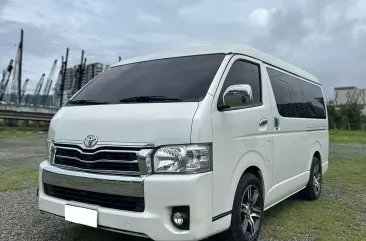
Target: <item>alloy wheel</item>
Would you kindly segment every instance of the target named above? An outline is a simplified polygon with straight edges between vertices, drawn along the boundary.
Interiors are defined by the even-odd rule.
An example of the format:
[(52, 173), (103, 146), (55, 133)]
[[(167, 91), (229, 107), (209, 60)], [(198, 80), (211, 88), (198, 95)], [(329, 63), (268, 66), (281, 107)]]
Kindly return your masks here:
[(317, 196), (319, 195), (321, 188), (321, 178), (322, 178), (321, 176), (320, 167), (318, 163), (316, 165), (315, 163), (313, 174), (313, 185), (314, 191)]
[(249, 238), (253, 237), (256, 233), (259, 227), (261, 220), (262, 211), (261, 206), (262, 201), (259, 189), (255, 186), (251, 185), (246, 188), (246, 189), (243, 195), (241, 205), (241, 224), (244, 235), (248, 238)]

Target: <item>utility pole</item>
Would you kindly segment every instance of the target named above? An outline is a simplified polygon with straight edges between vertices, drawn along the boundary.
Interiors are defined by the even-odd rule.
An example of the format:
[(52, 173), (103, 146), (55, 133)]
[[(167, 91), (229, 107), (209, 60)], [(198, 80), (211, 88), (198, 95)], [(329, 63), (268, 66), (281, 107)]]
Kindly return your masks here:
[(65, 61), (63, 65), (64, 66), (64, 70), (62, 76), (60, 88), (61, 95), (60, 100), (60, 108), (62, 107), (63, 103), (64, 86), (65, 82), (66, 75), (67, 69), (68, 56), (69, 52), (69, 48), (66, 49), (66, 54)]
[[(86, 66), (87, 58), (84, 58), (83, 68), (82, 69), (83, 71), (81, 75), (81, 80), (83, 78), (84, 70), (85, 72)], [(80, 88), (76, 91), (79, 91), (81, 89), (81, 85)], [(87, 72), (86, 75), (87, 77)]]
[(90, 80), (87, 81), (89, 81), (94, 78), (94, 76), (95, 64), (92, 64), (92, 76)]
[(21, 38), (19, 46), (20, 50), (19, 60), (18, 77), (18, 104), (21, 104), (21, 98), (22, 100), (21, 93), (21, 86), (22, 70), (22, 61), (23, 45), (23, 29), (21, 29)]
[(60, 90), (61, 80), (63, 75), (64, 63), (64, 56), (60, 56), (62, 57), (61, 62), (61, 68), (59, 72), (57, 77), (57, 81), (55, 85), (53, 91), (54, 89), (54, 94), (53, 103), (54, 107), (58, 107), (59, 106), (58, 102), (60, 101)]
[(74, 94), (79, 90), (80, 90), (82, 83), (82, 79), (84, 71), (83, 65), (84, 59), (84, 50), (82, 50), (81, 61), (79, 68), (79, 73), (78, 77), (77, 86), (75, 93), (72, 94)]
[(47, 103), (48, 97), (52, 84), (55, 74), (57, 63), (57, 59), (56, 59), (53, 64), (49, 74), (47, 78), (47, 79), (43, 94), (40, 103), (41, 101), (41, 105), (46, 105)]

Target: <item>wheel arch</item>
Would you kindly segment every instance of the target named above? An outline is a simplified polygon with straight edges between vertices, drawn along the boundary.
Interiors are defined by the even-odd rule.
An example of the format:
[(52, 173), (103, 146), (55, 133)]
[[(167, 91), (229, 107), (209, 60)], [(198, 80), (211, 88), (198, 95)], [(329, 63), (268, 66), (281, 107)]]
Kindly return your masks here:
[[(322, 163), (322, 151), (323, 149), (320, 143), (321, 142), (315, 142), (310, 153), (307, 169), (308, 170), (312, 169), (311, 168), (313, 157), (317, 157), (320, 161), (320, 164), (323, 164)], [(322, 165), (319, 165), (321, 166), (322, 166)]]
[(238, 162), (234, 171), (230, 189), (230, 194), (228, 199), (231, 209), (233, 204), (233, 203), (238, 184), (243, 175), (247, 173), (251, 173), (259, 178), (262, 184), (263, 197), (265, 200), (266, 189), (266, 185), (268, 181), (267, 174), (265, 168), (265, 158), (259, 152), (255, 151), (249, 151), (242, 156)]
[(262, 192), (264, 197), (265, 193), (265, 189), (263, 177), (261, 169), (256, 166), (251, 166), (247, 168), (244, 172), (241, 177), (246, 174), (249, 173), (250, 173), (256, 176), (260, 181), (262, 185)]

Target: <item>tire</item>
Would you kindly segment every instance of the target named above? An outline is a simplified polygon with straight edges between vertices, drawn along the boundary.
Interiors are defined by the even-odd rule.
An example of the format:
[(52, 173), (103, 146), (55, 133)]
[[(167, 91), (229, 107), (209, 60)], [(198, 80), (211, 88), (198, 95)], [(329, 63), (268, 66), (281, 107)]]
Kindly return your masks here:
[(301, 192), (302, 196), (307, 199), (311, 201), (316, 200), (318, 199), (321, 193), (322, 181), (322, 175), (321, 164), (320, 160), (316, 157), (313, 157), (312, 164), (311, 166), (309, 179), (306, 187)]
[[(258, 239), (263, 222), (263, 212), (264, 204), (263, 191), (261, 182), (258, 177), (250, 173), (248, 173), (243, 175), (239, 182), (236, 192), (234, 200), (232, 212), (231, 223), (229, 230), (221, 234), (222, 240), (231, 241), (254, 241)], [(246, 233), (244, 233), (244, 225), (246, 225)], [(248, 201), (248, 197), (251, 193), (251, 197)], [(251, 228), (254, 227), (254, 230)]]

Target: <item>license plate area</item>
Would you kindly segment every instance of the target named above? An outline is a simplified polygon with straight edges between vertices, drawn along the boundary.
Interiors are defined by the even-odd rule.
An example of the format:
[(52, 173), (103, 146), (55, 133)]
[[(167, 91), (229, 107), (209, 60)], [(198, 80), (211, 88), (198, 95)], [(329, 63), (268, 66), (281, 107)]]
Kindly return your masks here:
[(97, 210), (82, 207), (66, 204), (65, 207), (65, 220), (68, 221), (96, 228), (97, 226), (98, 214)]

